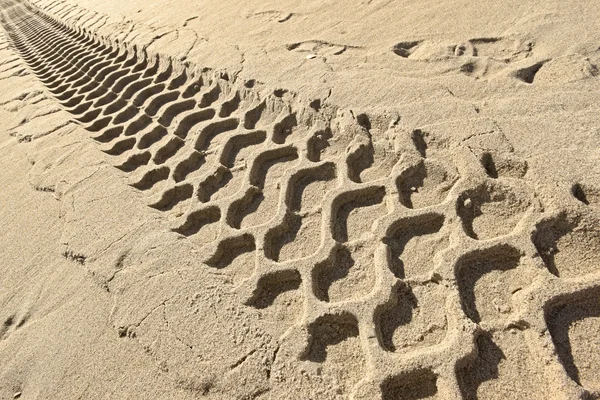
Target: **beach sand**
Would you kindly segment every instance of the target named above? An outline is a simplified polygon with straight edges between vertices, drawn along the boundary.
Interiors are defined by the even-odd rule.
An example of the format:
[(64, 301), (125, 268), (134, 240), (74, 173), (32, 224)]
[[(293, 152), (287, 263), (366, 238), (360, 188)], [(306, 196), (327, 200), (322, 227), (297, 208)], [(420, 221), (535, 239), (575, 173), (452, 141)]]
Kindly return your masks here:
[(0, 399), (589, 399), (600, 398), (600, 78), (600, 4), (589, 1), (344, 0), (275, 1), (0, 0), (0, 368)]

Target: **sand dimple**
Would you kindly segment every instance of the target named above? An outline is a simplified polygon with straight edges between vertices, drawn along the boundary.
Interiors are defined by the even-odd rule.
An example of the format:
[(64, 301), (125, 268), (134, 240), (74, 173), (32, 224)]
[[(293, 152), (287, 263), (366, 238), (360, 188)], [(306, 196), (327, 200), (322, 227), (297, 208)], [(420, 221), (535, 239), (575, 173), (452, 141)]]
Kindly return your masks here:
[(372, 150), (372, 160), (369, 160), (371, 165), (360, 173), (360, 182), (368, 182), (389, 177), (394, 167), (397, 163), (399, 159), (399, 154), (394, 151), (392, 143), (385, 139), (383, 139), (378, 142), (373, 143)]
[(205, 202), (216, 201), (227, 198), (238, 192), (243, 183), (245, 175), (252, 161), (256, 156), (256, 150), (265, 142), (266, 134), (264, 131), (254, 131), (249, 133), (234, 136), (223, 145), (223, 153), (220, 161), (227, 168), (219, 168), (215, 174), (208, 177), (199, 185), (198, 194), (199, 201)]
[(533, 235), (533, 241), (540, 255), (551, 273), (557, 276), (569, 278), (577, 277), (600, 271), (600, 229), (600, 218), (593, 213), (579, 214), (573, 212), (560, 215), (553, 219), (544, 221), (539, 224)]
[(600, 324), (600, 289), (596, 288), (577, 295), (569, 296), (567, 303), (553, 308), (547, 313), (546, 318), (551, 335), (559, 357), (568, 375), (576, 382), (591, 392), (600, 394), (600, 381), (598, 373), (600, 366), (600, 337), (598, 328)]
[(498, 319), (505, 318), (514, 311), (511, 299), (513, 294), (527, 287), (535, 275), (535, 271), (522, 264), (521, 256), (517, 250), (508, 246), (500, 246), (488, 250), (465, 256), (456, 267), (457, 280), (464, 311), (474, 322), (484, 321), (488, 322)]
[(358, 183), (363, 183), (380, 180), (384, 180), (389, 177), (393, 169), (400, 159), (402, 153), (396, 150), (394, 144), (394, 131), (389, 135), (382, 121), (377, 121), (377, 126), (373, 126), (369, 118), (366, 114), (359, 114), (352, 123), (345, 122), (358, 133), (351, 143), (348, 149), (349, 153), (346, 161), (350, 179)]
[(578, 200), (584, 204), (589, 206), (596, 207), (600, 206), (600, 190), (597, 186), (577, 183), (572, 186), (571, 192), (574, 197)]
[(487, 57), (498, 61), (507, 62), (516, 60), (526, 58), (532, 50), (533, 44), (531, 41), (522, 40), (515, 37), (490, 37), (486, 38), (479, 38), (469, 40), (473, 44), (476, 53), (475, 55), (479, 57)]
[(444, 222), (444, 215), (430, 214), (422, 216), (400, 220), (393, 224), (389, 230), (385, 241), (390, 250), (389, 267), (398, 278), (412, 278), (429, 273), (434, 267), (434, 259), (437, 253), (449, 246), (449, 239), (448, 235), (440, 232)]
[(302, 358), (311, 362), (321, 364), (322, 373), (333, 375), (346, 394), (362, 379), (366, 370), (365, 360), (360, 349), (359, 333), (356, 318), (348, 314), (334, 315), (328, 314), (319, 318), (308, 327), (309, 345)]
[(251, 201), (243, 212), (240, 208), (239, 212), (245, 213), (241, 217), (240, 228), (250, 227), (265, 223), (276, 214), (278, 207), (282, 182), (281, 179), (286, 171), (288, 169), (294, 165), (294, 161), (298, 157), (296, 152), (288, 148), (287, 149), (270, 153), (263, 159), (257, 159), (258, 167), (253, 181), (262, 190), (254, 195)]
[(293, 213), (286, 214), (283, 223), (279, 226), (272, 229), (267, 233), (265, 240), (265, 253), (271, 260), (283, 262), (303, 258), (311, 255), (318, 251), (321, 243), (321, 233), (322, 215), (320, 209), (309, 214), (303, 216)]
[(276, 337), (283, 335), (288, 328), (298, 322), (302, 311), (303, 298), (300, 290), (301, 279), (297, 271), (281, 271), (262, 277), (253, 296), (247, 303), (259, 310), (261, 319), (268, 322), (272, 334)]
[(313, 271), (313, 277), (315, 284), (315, 295), (320, 299), (325, 301), (334, 302), (348, 300), (358, 298), (367, 294), (372, 290), (375, 282), (374, 257), (375, 245), (356, 242), (352, 244), (341, 246), (335, 249), (327, 260), (321, 263), (316, 265)]
[(198, 184), (197, 197), (199, 201), (205, 203), (234, 195), (240, 188), (242, 182), (243, 172), (239, 170), (231, 171), (226, 169), (218, 168), (215, 172), (204, 179)]
[(384, 381), (381, 387), (382, 395), (382, 400), (394, 400), (401, 399), (406, 400), (429, 399), (441, 399), (438, 393), (437, 382), (437, 376), (429, 370), (418, 370), (417, 371), (403, 375), (392, 377)]
[(271, 230), (267, 235), (266, 243), (268, 243), (266, 251), (269, 257), (277, 261), (284, 261), (306, 257), (314, 253), (319, 249), (321, 238), (322, 214), (322, 204), (325, 195), (336, 187), (335, 173), (335, 167), (331, 164), (324, 164), (316, 168), (301, 171), (291, 179), (289, 191), (289, 211), (284, 220), (283, 224)]
[(454, 182), (458, 179), (457, 175), (451, 172), (439, 162), (426, 159), (415, 166), (410, 168), (405, 171), (398, 177), (397, 182), (400, 196), (400, 200), (404, 206), (416, 209), (435, 205), (441, 203), (446, 197)]
[(343, 194), (338, 198), (340, 205), (336, 214), (334, 230), (334, 238), (339, 242), (348, 242), (362, 238), (369, 237), (369, 234), (376, 219), (388, 213), (384, 202), (385, 190), (383, 187), (370, 187), (368, 188)]
[(237, 285), (250, 276), (254, 272), (256, 260), (255, 248), (255, 240), (249, 235), (241, 235), (243, 236), (229, 238), (220, 242), (215, 253), (205, 263), (213, 268), (221, 269), (227, 274), (231, 276), (233, 285)]
[(526, 162), (511, 153), (507, 153), (493, 154), (489, 152), (483, 152), (480, 161), (489, 177), (494, 179), (499, 178), (517, 178), (515, 179), (523, 178), (526, 174), (528, 170), (528, 166)]
[[(465, 192), (459, 199), (457, 207), (466, 233), (475, 239), (484, 240), (508, 234), (515, 228), (531, 205), (532, 201), (526, 189), (507, 182), (496, 181), (484, 183), (475, 189)], [(498, 221), (502, 221), (501, 225)]]
[(396, 299), (388, 304), (381, 307), (377, 313), (379, 337), (382, 346), (388, 351), (405, 352), (424, 347), (432, 346), (442, 342), (447, 330), (447, 324), (444, 306), (447, 294), (446, 289), (442, 286), (434, 284), (419, 286), (401, 287), (397, 290)]
[(339, 244), (332, 250), (328, 258), (317, 264), (313, 270), (314, 289), (316, 297), (325, 301), (335, 302), (358, 298), (370, 292), (374, 286), (375, 280), (375, 263), (374, 258), (377, 244), (373, 239), (372, 227), (375, 221), (387, 213), (387, 209), (384, 201), (385, 191), (384, 187), (369, 187), (353, 192), (345, 193), (337, 198), (336, 224), (333, 228), (333, 235)]
[(476, 343), (478, 356), (476, 360), (468, 363), (457, 371), (463, 398), (468, 399), (505, 399), (510, 398), (549, 399), (549, 385), (531, 353), (527, 345), (523, 332), (512, 330), (507, 332), (484, 333), (479, 336)]
[(219, 209), (215, 207), (208, 207), (201, 210), (195, 211), (188, 216), (186, 221), (179, 227), (173, 230), (185, 236), (190, 236), (194, 235), (194, 238), (198, 243), (203, 244), (209, 243), (216, 239), (219, 231), (218, 221), (220, 220), (221, 215)]

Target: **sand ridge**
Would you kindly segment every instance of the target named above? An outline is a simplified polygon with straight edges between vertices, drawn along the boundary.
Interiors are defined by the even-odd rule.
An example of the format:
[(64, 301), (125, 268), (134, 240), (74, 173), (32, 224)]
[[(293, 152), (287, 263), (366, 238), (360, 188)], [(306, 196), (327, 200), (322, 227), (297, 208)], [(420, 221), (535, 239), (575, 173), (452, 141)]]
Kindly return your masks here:
[[(335, 398), (465, 398), (546, 397), (549, 390), (559, 398), (594, 397), (599, 389), (589, 368), (582, 364), (579, 326), (589, 330), (599, 310), (594, 294), (599, 283), (596, 252), (584, 249), (598, 247), (595, 187), (575, 183), (549, 214), (528, 175), (528, 162), (515, 152), (507, 137), (491, 122), (489, 130), (457, 140), (431, 129), (406, 130), (392, 114), (371, 115), (316, 102), (284, 89), (274, 89), (254, 80), (239, 80), (225, 72), (203, 69), (80, 29), (26, 2), (5, 2), (2, 21), (14, 49), (57, 101), (80, 124), (151, 207), (161, 213), (176, 240), (186, 240), (203, 267), (217, 274), (226, 271), (235, 303), (223, 307), (248, 307), (264, 319), (274, 318), (270, 332), (278, 336), (230, 364), (224, 381), (209, 374), (177, 381), (186, 391), (216, 398), (298, 397)], [(166, 371), (186, 356), (158, 343), (169, 336), (154, 329), (157, 310), (177, 315), (176, 306), (160, 300), (139, 321), (122, 310), (139, 307), (125, 294), (112, 315), (115, 333), (127, 340), (139, 341)], [(423, 43), (399, 43), (393, 51), (405, 58), (418, 56)], [(483, 40), (458, 46), (456, 51), (474, 53), (497, 41)], [(521, 70), (516, 78), (531, 83), (542, 64)], [(85, 266), (86, 256), (67, 249), (64, 257)], [(233, 390), (227, 383), (247, 375), (250, 381)], [(186, 328), (174, 328), (167, 323), (177, 341)], [(239, 327), (241, 338), (257, 327)], [(190, 337), (197, 347), (212, 342)], [(217, 365), (224, 360), (209, 359), (203, 365)], [(149, 287), (149, 303), (155, 302), (154, 290)], [(104, 283), (110, 292), (114, 276)]]

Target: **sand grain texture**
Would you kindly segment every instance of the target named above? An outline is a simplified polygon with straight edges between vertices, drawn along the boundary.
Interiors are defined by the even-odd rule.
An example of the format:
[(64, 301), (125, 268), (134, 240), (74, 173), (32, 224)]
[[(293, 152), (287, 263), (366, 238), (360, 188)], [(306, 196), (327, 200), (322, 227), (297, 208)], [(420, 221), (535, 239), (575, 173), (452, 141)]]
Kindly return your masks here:
[(343, 5), (325, 1), (181, 2), (175, 6), (164, 1), (6, 0), (0, 1), (0, 53), (0, 205), (0, 398), (413, 399), (600, 398), (600, 300), (600, 125), (598, 121), (600, 46), (600, 6), (587, 2), (347, 1)]

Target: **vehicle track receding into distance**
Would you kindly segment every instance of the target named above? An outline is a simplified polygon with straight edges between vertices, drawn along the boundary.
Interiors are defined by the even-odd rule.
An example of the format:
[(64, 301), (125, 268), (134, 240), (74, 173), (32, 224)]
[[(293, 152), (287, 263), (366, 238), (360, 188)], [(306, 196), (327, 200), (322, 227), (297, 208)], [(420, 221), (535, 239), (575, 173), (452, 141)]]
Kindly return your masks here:
[[(283, 292), (294, 292), (303, 299), (302, 313), (283, 336), (294, 336), (304, 347), (299, 359), (327, 364), (329, 349), (344, 343), (343, 349), (356, 364), (343, 375), (355, 399), (376, 395), (390, 400), (403, 393), (414, 397), (471, 398), (483, 387), (481, 382), (503, 378), (485, 371), (528, 363), (524, 371), (546, 371), (567, 395), (583, 396), (596, 388), (579, 386), (571, 347), (564, 345), (565, 327), (557, 322), (564, 305), (591, 300), (600, 286), (597, 268), (561, 276), (569, 260), (548, 255), (579, 223), (596, 220), (589, 204), (579, 204), (573, 212), (542, 221), (540, 204), (517, 164), (497, 168), (493, 154), (474, 155), (460, 146), (448, 146), (420, 130), (408, 132), (391, 123), (375, 136), (368, 116), (304, 101), (296, 94), (280, 89), (270, 91), (253, 80), (237, 82), (225, 73), (196, 68), (61, 22), (27, 2), (2, 0), (1, 22), (14, 48), (57, 101), (79, 122), (138, 190), (147, 194), (150, 206), (164, 212), (172, 221), (174, 231), (196, 243), (208, 268), (233, 270), (237, 287), (249, 306), (267, 310)], [(585, 303), (589, 315), (598, 315), (600, 305)], [(566, 231), (552, 240), (544, 231)], [(538, 385), (536, 374), (522, 380)], [(494, 359), (499, 351), (508, 356)]]

